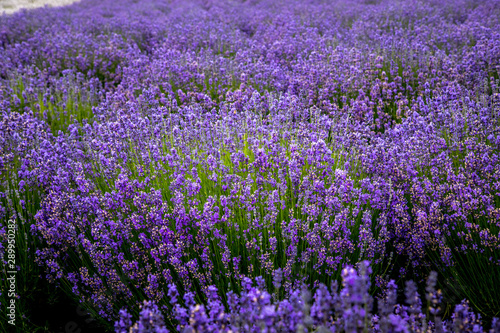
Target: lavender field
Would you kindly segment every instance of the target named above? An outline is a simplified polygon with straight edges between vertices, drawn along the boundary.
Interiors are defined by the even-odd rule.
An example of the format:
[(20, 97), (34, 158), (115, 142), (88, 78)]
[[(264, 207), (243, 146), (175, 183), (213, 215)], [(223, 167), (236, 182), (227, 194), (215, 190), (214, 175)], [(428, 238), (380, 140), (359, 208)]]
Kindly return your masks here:
[(0, 16), (0, 178), (1, 332), (157, 332), (317, 332), (500, 332), (500, 249), (500, 0), (140, 0), (84, 0), (65, 7), (31, 9)]

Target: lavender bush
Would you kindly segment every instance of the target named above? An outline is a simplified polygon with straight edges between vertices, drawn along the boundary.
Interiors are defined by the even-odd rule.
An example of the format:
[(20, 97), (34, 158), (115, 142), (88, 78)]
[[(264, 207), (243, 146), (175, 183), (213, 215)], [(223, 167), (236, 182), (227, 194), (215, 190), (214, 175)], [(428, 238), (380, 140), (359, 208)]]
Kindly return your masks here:
[[(445, 304), (459, 304), (454, 318), (470, 318), (472, 310), (489, 320), (500, 315), (500, 75), (500, 3), (493, 1), (290, 1), (82, 1), (66, 7), (38, 9), (0, 16), (0, 219), (0, 251), (4, 254), (7, 221), (14, 216), (17, 223), (17, 257), (25, 285), (44, 286), (46, 280), (77, 301), (109, 330), (120, 316), (124, 330), (140, 317), (137, 330), (153, 325), (173, 330), (177, 324), (188, 329), (190, 314), (206, 318), (193, 331), (234, 329), (317, 330), (441, 331), (441, 321), (422, 310), (416, 292), (429, 271), (437, 270)], [(338, 291), (324, 287), (341, 280), (343, 270), (368, 259), (373, 274), (352, 272), (353, 281), (364, 281)], [(396, 307), (396, 286), (389, 280), (402, 279), (418, 281), (407, 287), (410, 308)], [(388, 294), (378, 317), (370, 315), (372, 295)], [(362, 298), (346, 307), (341, 298), (353, 287)], [(257, 312), (248, 301), (250, 291), (265, 296)], [(299, 295), (307, 289), (322, 300), (310, 304)], [(30, 295), (19, 292), (19, 300), (29, 306)], [(436, 303), (439, 296), (429, 290), (427, 302)], [(308, 317), (293, 317), (307, 305)], [(460, 330), (459, 326), (445, 324), (443, 330)], [(171, 300), (178, 293), (184, 303)], [(141, 313), (137, 307), (148, 301)], [(445, 321), (453, 320), (443, 311)]]
[[(175, 286), (171, 285), (169, 295), (174, 306), (173, 315), (178, 324), (176, 330), (182, 332), (407, 332), (498, 332), (500, 328), (499, 321), (494, 317), (491, 330), (484, 330), (481, 324), (481, 316), (474, 313), (466, 300), (456, 306), (451, 318), (443, 322), (439, 316), (440, 290), (435, 289), (437, 272), (432, 272), (427, 281), (426, 296), (427, 301), (426, 312), (422, 312), (422, 301), (412, 280), (406, 283), (406, 305), (396, 304), (397, 287), (393, 279), (389, 282), (384, 296), (378, 300), (379, 307), (378, 314), (372, 314), (373, 298), (368, 292), (370, 268), (368, 262), (361, 262), (359, 272), (349, 265), (342, 270), (342, 287), (339, 292), (336, 280), (329, 289), (322, 283), (312, 297), (308, 289), (294, 290), (286, 300), (273, 302), (272, 295), (256, 286), (252, 286), (252, 280), (246, 279), (240, 297), (231, 292), (227, 294), (230, 304), (229, 312), (225, 311), (215, 288), (211, 286), (207, 306), (194, 304), (192, 293), (185, 294), (185, 308), (180, 301)], [(120, 318), (115, 324), (116, 332), (124, 333), (169, 332), (158, 306), (152, 302), (145, 301), (141, 308), (139, 320), (132, 325), (131, 316), (126, 310), (120, 311)]]

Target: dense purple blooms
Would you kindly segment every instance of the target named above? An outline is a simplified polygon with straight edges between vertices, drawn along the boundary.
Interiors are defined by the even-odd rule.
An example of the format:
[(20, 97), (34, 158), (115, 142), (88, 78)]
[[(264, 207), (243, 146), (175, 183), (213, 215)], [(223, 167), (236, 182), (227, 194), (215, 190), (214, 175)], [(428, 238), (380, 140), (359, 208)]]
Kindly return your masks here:
[(166, 328), (163, 319), (163, 317), (157, 306), (153, 303), (149, 302), (144, 302), (139, 315), (139, 319), (132, 327), (131, 322), (131, 318), (129, 314), (125, 311), (120, 311), (120, 320), (115, 323), (115, 328), (116, 332), (125, 333), (140, 333), (145, 332), (166, 333), (170, 332)]
[[(287, 300), (272, 302), (268, 293), (250, 285), (235, 302), (228, 311), (221, 307), (208, 304), (211, 314), (216, 308), (217, 316), (207, 316), (204, 305), (190, 305), (186, 308), (174, 301), (176, 309), (175, 318), (181, 325), (177, 329), (182, 332), (325, 332), (478, 332), (485, 332), (477, 315), (471, 311), (467, 302), (463, 302), (455, 307), (451, 320), (442, 322), (437, 314), (432, 322), (423, 312), (421, 307), (414, 306), (421, 301), (411, 281), (407, 283), (406, 293), (408, 297), (405, 305), (396, 305), (393, 292), (397, 288), (394, 281), (390, 280), (386, 298), (380, 299), (378, 315), (372, 311), (372, 298), (365, 292), (369, 289), (368, 264), (363, 262), (359, 273), (352, 267), (348, 266), (342, 271), (343, 286), (339, 292), (335, 286), (330, 290), (322, 283), (317, 290), (313, 300), (296, 296), (300, 293), (303, 295), (308, 293), (306, 289), (292, 291), (291, 297)], [(123, 309), (114, 327), (122, 329), (127, 322), (134, 332), (142, 333), (153, 332), (163, 326), (162, 320), (149, 328), (139, 329), (146, 310), (141, 311), (141, 317), (137, 323), (132, 326), (130, 322), (130, 314)], [(490, 332), (498, 332), (497, 319), (494, 319)], [(434, 275), (430, 276), (427, 289), (433, 289)], [(153, 317), (157, 314), (154, 306), (148, 311), (148, 316)], [(431, 292), (425, 297), (433, 297)]]
[[(44, 278), (59, 284), (109, 323), (117, 321), (116, 330), (126, 330), (139, 317), (135, 331), (189, 328), (195, 331), (229, 330), (229, 322), (234, 331), (327, 331), (359, 331), (365, 327), (382, 332), (475, 330), (481, 313), (489, 319), (500, 312), (500, 87), (500, 2), (479, 0), (225, 1), (109, 1), (83, 0), (65, 8), (44, 8), (0, 16), (0, 218), (5, 222), (11, 215), (32, 231), (23, 236), (37, 244), (35, 262), (44, 268)], [(438, 316), (440, 302), (445, 296), (457, 305), (452, 324), (443, 325)], [(405, 304), (397, 305), (397, 287), (391, 279), (408, 276), (416, 277), (406, 285)], [(431, 274), (424, 298), (417, 287), (430, 269), (439, 270), (442, 280)], [(381, 286), (386, 296), (376, 303), (371, 293)], [(7, 234), (0, 228), (0, 254), (4, 253)], [(343, 278), (342, 290), (329, 288)], [(133, 317), (119, 310), (127, 305)], [(378, 302), (378, 316), (370, 315)]]

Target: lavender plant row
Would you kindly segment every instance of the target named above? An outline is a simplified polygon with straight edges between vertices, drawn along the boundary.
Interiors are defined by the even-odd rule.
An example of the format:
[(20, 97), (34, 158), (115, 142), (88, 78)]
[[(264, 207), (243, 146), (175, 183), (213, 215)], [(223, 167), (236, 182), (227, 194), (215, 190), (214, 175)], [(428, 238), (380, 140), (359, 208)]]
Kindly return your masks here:
[[(336, 280), (329, 289), (322, 283), (311, 298), (311, 293), (305, 288), (292, 292), (289, 299), (276, 302), (275, 294), (271, 295), (266, 291), (260, 278), (256, 279), (257, 286), (252, 286), (252, 281), (247, 278), (243, 281), (243, 290), (240, 296), (228, 292), (229, 311), (227, 313), (214, 287), (210, 288), (207, 306), (194, 303), (192, 292), (184, 295), (184, 302), (188, 308), (184, 307), (178, 299), (179, 295), (174, 285), (170, 286), (169, 293), (170, 301), (174, 308), (174, 317), (178, 323), (177, 330), (184, 332), (361, 332), (498, 332), (500, 328), (500, 321), (494, 317), (490, 330), (484, 330), (481, 324), (481, 316), (474, 313), (466, 301), (456, 306), (450, 320), (443, 322), (439, 315), (442, 293), (435, 289), (437, 273), (432, 271), (427, 281), (425, 311), (422, 311), (422, 302), (414, 282), (408, 281), (405, 288), (406, 305), (397, 304), (397, 285), (391, 280), (384, 296), (378, 299), (379, 310), (378, 315), (372, 314), (373, 298), (369, 293), (371, 268), (367, 262), (360, 262), (359, 272), (349, 265), (342, 270), (343, 285), (339, 293)], [(144, 301), (138, 322), (132, 325), (131, 316), (126, 310), (121, 310), (119, 319), (115, 324), (116, 332), (124, 333), (161, 332), (168, 332), (163, 315), (155, 303)]]
[[(424, 279), (430, 270), (438, 270), (447, 303), (457, 304), (467, 298), (472, 309), (487, 319), (500, 315), (500, 76), (500, 3), (493, 1), (293, 1), (84, 1), (62, 8), (43, 8), (0, 17), (0, 214), (2, 221), (0, 251), (5, 254), (8, 219), (17, 220), (19, 240), (26, 249), (25, 265), (40, 265), (43, 277), (74, 297), (97, 318), (110, 328), (125, 306), (133, 318), (139, 317), (138, 307), (145, 299), (162, 311), (171, 330), (196, 303), (229, 309), (233, 292), (242, 302), (251, 290), (248, 282), (260, 276), (257, 293), (274, 296), (275, 310), (283, 306), (298, 309), (298, 291), (304, 287), (322, 292), (341, 277), (342, 269), (368, 259), (373, 270), (371, 293), (389, 292), (391, 278)], [(166, 295), (174, 290), (191, 298), (184, 310)], [(379, 317), (392, 318), (408, 328), (410, 315), (391, 311)], [(269, 329), (291, 318), (270, 314)], [(210, 325), (236, 325), (237, 319), (211, 319)], [(346, 319), (346, 307), (335, 315)], [(333, 289), (327, 297), (340, 298)], [(310, 321), (300, 317), (305, 330)], [(262, 318), (250, 325), (262, 325)]]

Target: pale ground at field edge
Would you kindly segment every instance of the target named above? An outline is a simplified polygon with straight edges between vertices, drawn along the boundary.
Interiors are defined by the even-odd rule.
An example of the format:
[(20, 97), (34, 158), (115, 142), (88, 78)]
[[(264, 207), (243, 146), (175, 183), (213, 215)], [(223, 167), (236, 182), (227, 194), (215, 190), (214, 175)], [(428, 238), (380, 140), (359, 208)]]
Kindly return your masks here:
[(32, 8), (41, 7), (45, 5), (54, 6), (61, 6), (68, 5), (78, 0), (0, 0), (0, 14), (9, 14), (19, 10), (23, 8), (28, 8), (28, 9)]

